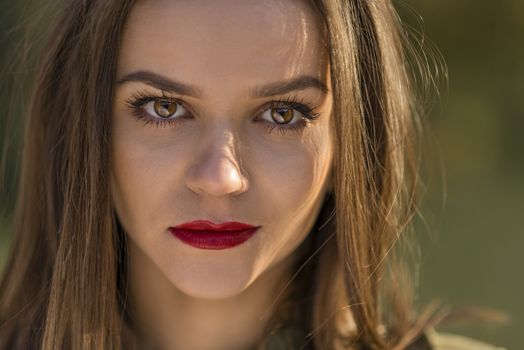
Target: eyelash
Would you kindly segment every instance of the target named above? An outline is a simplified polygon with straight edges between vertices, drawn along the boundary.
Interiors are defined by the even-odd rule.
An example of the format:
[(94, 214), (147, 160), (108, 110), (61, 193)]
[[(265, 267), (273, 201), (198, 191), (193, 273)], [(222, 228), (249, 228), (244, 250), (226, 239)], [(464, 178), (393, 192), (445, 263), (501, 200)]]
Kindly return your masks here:
[[(278, 123), (273, 124), (267, 121), (264, 124), (265, 131), (271, 134), (276, 130), (279, 134), (283, 135), (290, 131), (295, 132), (300, 132), (312, 122), (319, 118), (320, 113), (315, 113), (316, 107), (309, 104), (302, 99), (298, 99), (295, 95), (279, 100), (270, 101), (257, 116), (272, 108), (287, 108), (295, 110), (302, 114), (303, 118), (291, 126), (285, 126), (286, 124), (279, 125)], [(148, 125), (163, 128), (168, 128), (174, 126), (178, 119), (182, 119), (186, 116), (170, 120), (169, 119), (163, 120), (151, 117), (143, 108), (147, 103), (160, 100), (180, 104), (189, 112), (190, 110), (182, 100), (178, 98), (168, 96), (163, 90), (161, 96), (155, 95), (145, 92), (137, 92), (132, 94), (130, 98), (126, 101), (127, 106), (132, 110), (132, 114), (138, 119), (143, 121), (146, 126)]]

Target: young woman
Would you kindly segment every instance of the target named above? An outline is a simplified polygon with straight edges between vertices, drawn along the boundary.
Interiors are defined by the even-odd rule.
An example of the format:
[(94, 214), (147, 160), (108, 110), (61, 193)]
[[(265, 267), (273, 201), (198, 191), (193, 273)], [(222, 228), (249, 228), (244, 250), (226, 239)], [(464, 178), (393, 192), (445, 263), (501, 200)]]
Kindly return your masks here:
[(37, 77), (27, 119), (21, 181), (14, 225), (14, 241), (0, 289), (0, 349), (391, 349), (440, 349), (453, 340), (434, 333), (428, 312), (416, 317), (411, 305), (409, 279), (399, 247), (415, 207), (414, 196), (417, 183), (416, 138), (421, 129), (402, 47), (402, 31), (390, 1), (177, 0), (66, 0), (52, 30)]

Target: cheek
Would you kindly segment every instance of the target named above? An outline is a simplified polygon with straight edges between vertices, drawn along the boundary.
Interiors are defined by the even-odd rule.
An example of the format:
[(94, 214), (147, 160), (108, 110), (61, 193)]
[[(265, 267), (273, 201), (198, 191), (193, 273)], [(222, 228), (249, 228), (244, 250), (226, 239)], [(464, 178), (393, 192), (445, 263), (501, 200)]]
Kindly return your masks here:
[(271, 211), (290, 214), (294, 211), (300, 211), (302, 205), (306, 202), (314, 180), (315, 158), (303, 147), (298, 147), (291, 151), (282, 152), (276, 155), (273, 153), (262, 153), (256, 158), (259, 160), (256, 165), (260, 170), (256, 170), (257, 176), (256, 181), (267, 195), (268, 201), (263, 203), (271, 208)]
[(293, 201), (299, 204), (286, 208), (295, 208), (299, 212), (302, 206), (306, 205), (319, 194), (323, 185), (328, 169), (331, 165), (331, 148), (328, 142), (329, 139), (321, 126), (311, 130), (298, 141), (288, 147), (283, 147), (278, 150), (265, 149), (269, 152), (262, 156), (266, 167), (272, 174), (267, 178), (272, 180), (273, 185), (281, 195), (284, 201)]
[(263, 196), (263, 200), (259, 207), (259, 213), (264, 216), (261, 221), (274, 224), (268, 232), (268, 239), (266, 243), (271, 246), (271, 250), (277, 250), (279, 256), (285, 255), (297, 247), (306, 236), (313, 225), (319, 210), (332, 161), (332, 152), (328, 136), (322, 129), (318, 129), (288, 149), (281, 149), (276, 153), (269, 149), (259, 154), (256, 173), (265, 175), (257, 177)]
[(184, 154), (176, 144), (164, 142), (151, 142), (151, 139), (135, 132), (137, 128), (127, 128), (124, 122), (122, 126), (117, 124), (114, 128), (112, 147), (112, 190), (115, 208), (119, 218), (126, 231), (132, 236), (134, 231), (146, 235), (151, 232), (165, 229), (172, 222), (167, 222), (166, 212), (173, 208), (176, 187), (174, 187), (181, 178), (180, 172), (183, 167), (179, 165), (185, 161)]

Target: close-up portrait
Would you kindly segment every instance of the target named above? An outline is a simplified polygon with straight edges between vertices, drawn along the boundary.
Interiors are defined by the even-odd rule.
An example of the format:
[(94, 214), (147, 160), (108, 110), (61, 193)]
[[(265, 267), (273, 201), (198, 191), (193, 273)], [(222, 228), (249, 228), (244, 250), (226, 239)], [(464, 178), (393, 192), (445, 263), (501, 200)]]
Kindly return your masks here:
[(518, 329), (524, 327), (524, 282), (521, 276), (523, 236), (524, 186), (522, 95), (524, 78), (521, 40), (524, 6), (516, 0), (495, 3), (401, 0), (0, 0), (0, 350), (52, 350), (56, 349), (147, 350), (500, 350), (524, 348)]

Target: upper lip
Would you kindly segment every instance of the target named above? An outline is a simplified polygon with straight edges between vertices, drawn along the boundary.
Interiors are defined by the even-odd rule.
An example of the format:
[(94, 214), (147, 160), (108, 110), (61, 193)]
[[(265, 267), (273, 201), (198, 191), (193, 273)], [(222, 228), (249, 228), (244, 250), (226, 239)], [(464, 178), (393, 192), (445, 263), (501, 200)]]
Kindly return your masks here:
[(258, 227), (244, 223), (231, 221), (232, 222), (227, 222), (216, 224), (210, 221), (206, 220), (197, 220), (195, 221), (187, 222), (173, 227), (180, 229), (199, 230), (243, 230), (250, 229)]

